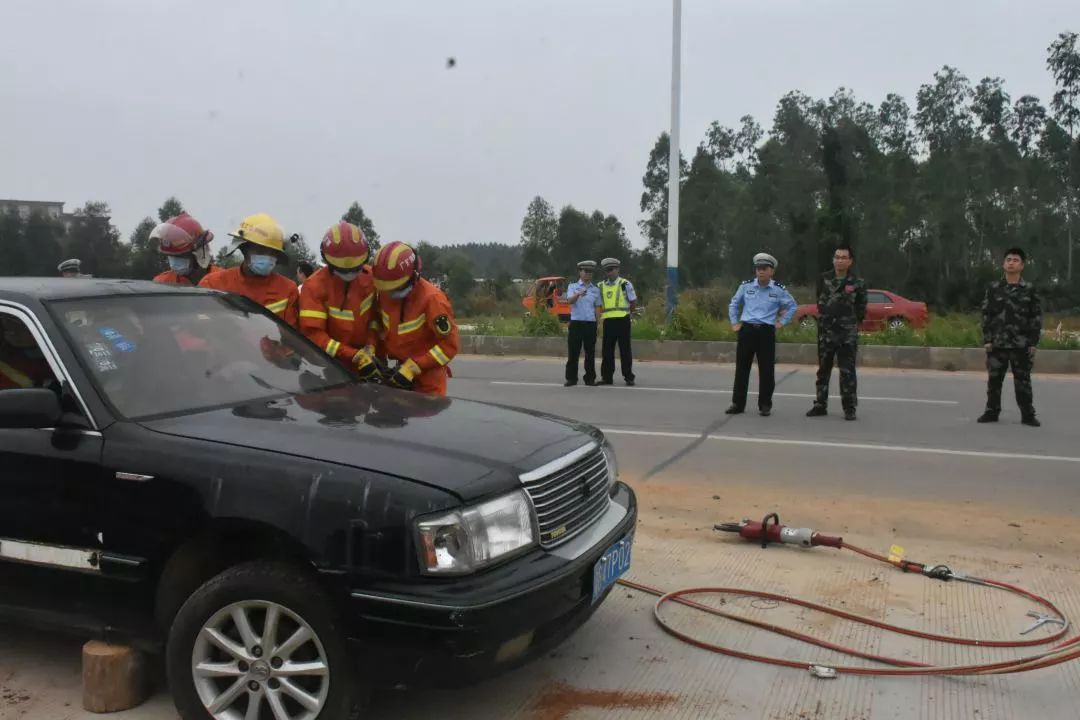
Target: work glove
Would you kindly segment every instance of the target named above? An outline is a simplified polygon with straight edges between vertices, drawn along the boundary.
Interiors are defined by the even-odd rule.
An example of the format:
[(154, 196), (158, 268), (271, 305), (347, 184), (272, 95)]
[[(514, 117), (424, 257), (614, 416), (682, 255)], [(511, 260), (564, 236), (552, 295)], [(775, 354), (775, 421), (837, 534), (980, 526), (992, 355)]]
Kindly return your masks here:
[(356, 366), (358, 375), (361, 380), (367, 382), (377, 382), (383, 379), (384, 375), (379, 365), (373, 355), (368, 349), (364, 348), (357, 351), (352, 360)]
[(414, 360), (410, 359), (399, 365), (389, 379), (389, 385), (402, 389), (412, 390), (416, 378), (421, 372), (420, 368)]

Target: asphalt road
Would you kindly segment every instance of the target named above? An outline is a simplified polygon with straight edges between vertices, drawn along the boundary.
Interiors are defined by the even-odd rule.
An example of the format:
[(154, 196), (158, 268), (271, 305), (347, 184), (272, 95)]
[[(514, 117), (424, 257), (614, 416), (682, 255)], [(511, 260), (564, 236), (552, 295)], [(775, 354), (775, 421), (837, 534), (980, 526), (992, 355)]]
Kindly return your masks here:
[[(450, 395), (566, 415), (604, 428), (616, 449), (622, 475), (638, 492), (640, 514), (630, 578), (669, 589), (706, 584), (764, 589), (813, 600), (924, 630), (991, 639), (1014, 638), (1031, 622), (1022, 603), (958, 583), (935, 583), (835, 551), (758, 547), (711, 531), (712, 523), (779, 511), (784, 521), (837, 533), (878, 550), (902, 541), (911, 557), (1025, 585), (1048, 595), (1073, 619), (1080, 618), (1080, 561), (1074, 547), (1080, 532), (1080, 378), (1035, 376), (1035, 400), (1043, 428), (1022, 427), (1007, 381), (1002, 421), (994, 426), (974, 423), (984, 404), (984, 377), (979, 374), (860, 370), (859, 420), (846, 423), (835, 399), (826, 418), (805, 418), (814, 391), (812, 367), (780, 367), (772, 417), (758, 417), (752, 395), (745, 415), (728, 416), (732, 366), (639, 362), (636, 387), (562, 387), (563, 365), (558, 360), (462, 357), (455, 360)], [(850, 676), (823, 682), (802, 671), (762, 666), (707, 653), (667, 637), (652, 621), (652, 599), (617, 587), (591, 621), (552, 654), (483, 685), (451, 692), (394, 692), (377, 695), (370, 717), (555, 720), (668, 718), (918, 720), (1041, 718), (1075, 720), (1080, 686), (1080, 663), (1021, 676), (977, 678), (879, 679)], [(80, 709), (78, 641), (0, 627), (0, 720), (89, 720)], [(1002, 657), (989, 648), (956, 649), (854, 628), (848, 624), (727, 595), (728, 607), (860, 649), (945, 663)], [(675, 613), (681, 628), (740, 649), (835, 663), (837, 657), (728, 622)], [(117, 718), (175, 719), (168, 695), (161, 692), (146, 705)]]
[(614, 386), (563, 388), (563, 361), (542, 359), (458, 358), (450, 395), (531, 408), (582, 420), (605, 429), (616, 448), (623, 472), (636, 479), (722, 468), (725, 477), (740, 477), (771, 488), (801, 488), (809, 481), (833, 491), (949, 500), (993, 497), (997, 502), (1018, 503), (1033, 510), (1080, 513), (1080, 377), (1034, 377), (1033, 385), (1041, 429), (1021, 425), (1009, 379), (1004, 387), (1002, 420), (995, 424), (976, 424), (986, 402), (984, 374), (860, 369), (858, 421), (844, 421), (834, 374), (828, 417), (805, 418), (814, 396), (815, 369), (807, 366), (778, 366), (772, 416), (763, 418), (756, 413), (756, 370), (745, 415), (724, 415), (731, 398), (733, 367), (701, 364), (636, 363), (637, 386), (627, 388), (618, 377)]

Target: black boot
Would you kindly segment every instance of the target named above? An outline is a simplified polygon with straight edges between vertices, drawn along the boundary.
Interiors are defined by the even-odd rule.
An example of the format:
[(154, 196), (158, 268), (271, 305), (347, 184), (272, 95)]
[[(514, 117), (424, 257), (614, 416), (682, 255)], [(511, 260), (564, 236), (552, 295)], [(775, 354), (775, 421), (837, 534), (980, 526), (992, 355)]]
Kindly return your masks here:
[(815, 403), (812, 407), (806, 414), (807, 417), (818, 417), (827, 415), (827, 410), (826, 406), (820, 405)]
[(982, 415), (977, 418), (977, 423), (989, 423), (998, 421), (999, 413), (991, 410), (986, 410)]

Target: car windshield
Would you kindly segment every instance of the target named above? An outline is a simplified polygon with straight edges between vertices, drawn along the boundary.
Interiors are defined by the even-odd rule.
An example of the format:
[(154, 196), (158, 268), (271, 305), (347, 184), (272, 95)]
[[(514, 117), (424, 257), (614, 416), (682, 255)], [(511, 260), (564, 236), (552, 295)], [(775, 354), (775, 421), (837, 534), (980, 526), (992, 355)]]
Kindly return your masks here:
[(270, 317), (256, 305), (240, 297), (195, 293), (82, 299), (51, 303), (51, 308), (79, 359), (105, 398), (120, 415), (130, 419), (180, 414), (285, 395), (320, 390), (352, 382), (348, 374), (294, 330)]

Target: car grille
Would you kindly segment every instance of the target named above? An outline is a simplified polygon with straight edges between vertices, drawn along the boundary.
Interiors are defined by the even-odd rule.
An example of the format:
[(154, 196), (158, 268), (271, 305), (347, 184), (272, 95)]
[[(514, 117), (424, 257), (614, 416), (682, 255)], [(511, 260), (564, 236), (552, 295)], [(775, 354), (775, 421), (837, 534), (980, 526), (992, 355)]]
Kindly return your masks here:
[(522, 476), (522, 482), (532, 502), (538, 524), (541, 547), (551, 548), (567, 541), (584, 530), (602, 515), (609, 503), (607, 458), (600, 447), (591, 445), (574, 452), (561, 461), (556, 461), (554, 469), (545, 473), (543, 468)]

